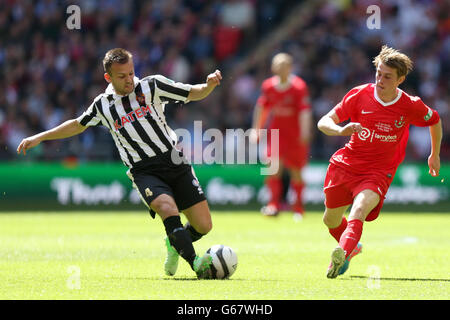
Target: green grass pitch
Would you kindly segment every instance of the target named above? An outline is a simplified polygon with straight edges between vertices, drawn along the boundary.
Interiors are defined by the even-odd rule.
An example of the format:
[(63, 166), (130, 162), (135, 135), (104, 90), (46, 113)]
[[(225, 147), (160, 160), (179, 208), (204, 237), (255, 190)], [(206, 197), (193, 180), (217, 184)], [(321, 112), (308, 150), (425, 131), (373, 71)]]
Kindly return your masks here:
[(364, 245), (363, 253), (353, 259), (346, 274), (335, 279), (326, 279), (326, 272), (331, 251), (337, 244), (323, 224), (320, 212), (309, 212), (302, 222), (295, 223), (290, 213), (284, 213), (276, 218), (266, 218), (255, 212), (213, 212), (213, 231), (194, 245), (199, 255), (215, 244), (225, 244), (236, 250), (238, 257), (238, 269), (229, 280), (197, 280), (187, 263), (180, 259), (177, 275), (171, 278), (164, 275), (163, 262), (165, 258), (164, 234), (162, 222), (153, 219), (143, 210), (134, 212), (110, 213), (94, 212), (48, 213), (38, 212), (0, 214), (0, 299), (94, 299), (207, 300), (244, 300), (377, 299), (450, 299), (450, 215), (431, 213), (403, 213), (383, 212), (375, 222), (365, 223), (361, 241)]

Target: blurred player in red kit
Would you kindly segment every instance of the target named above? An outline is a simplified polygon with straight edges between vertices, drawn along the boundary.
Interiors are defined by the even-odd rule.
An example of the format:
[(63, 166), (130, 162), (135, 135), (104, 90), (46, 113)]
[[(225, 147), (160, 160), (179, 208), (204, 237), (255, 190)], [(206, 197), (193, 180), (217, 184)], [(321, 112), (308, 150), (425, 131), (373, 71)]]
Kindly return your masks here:
[[(376, 82), (362, 85), (351, 89), (336, 106), (319, 120), (317, 128), (327, 135), (336, 136), (350, 136), (349, 142), (332, 155), (324, 183), (325, 209), (323, 220), (329, 231), (339, 244), (332, 252), (330, 264), (327, 271), (327, 278), (336, 278), (348, 269), (350, 259), (361, 251), (362, 246), (359, 242), (362, 232), (364, 221), (372, 221), (377, 218), (383, 205), (386, 194), (398, 167), (403, 160), (408, 139), (410, 125), (429, 127), (431, 143), (431, 152), (428, 158), (429, 174), (434, 177), (439, 176), (440, 164), (440, 148), (442, 137), (442, 127), (440, 118), (437, 112), (429, 107), (418, 97), (409, 95), (398, 88), (412, 69), (412, 62), (409, 57), (395, 49), (383, 46), (378, 56), (373, 60), (376, 70)], [(343, 213), (352, 205), (347, 221)], [(347, 120), (351, 121), (344, 126), (337, 125)]]
[(261, 95), (258, 99), (254, 110), (253, 119), (253, 134), (251, 140), (257, 141), (259, 130), (266, 125), (268, 130), (279, 129), (279, 155), (277, 160), (270, 153), (271, 135), (268, 133), (268, 155), (272, 161), (278, 161), (278, 172), (267, 177), (265, 182), (271, 194), (269, 203), (261, 209), (262, 213), (267, 216), (275, 216), (279, 213), (282, 193), (282, 174), (284, 169), (288, 170), (290, 177), (290, 184), (297, 198), (292, 206), (295, 218), (301, 219), (304, 213), (304, 207), (302, 201), (302, 196), (305, 185), (302, 177), (301, 170), (308, 163), (309, 145), (311, 137), (312, 120), (308, 89), (304, 80), (292, 73), (293, 59), (289, 54), (279, 53), (273, 57), (271, 68), (274, 75), (263, 82)]

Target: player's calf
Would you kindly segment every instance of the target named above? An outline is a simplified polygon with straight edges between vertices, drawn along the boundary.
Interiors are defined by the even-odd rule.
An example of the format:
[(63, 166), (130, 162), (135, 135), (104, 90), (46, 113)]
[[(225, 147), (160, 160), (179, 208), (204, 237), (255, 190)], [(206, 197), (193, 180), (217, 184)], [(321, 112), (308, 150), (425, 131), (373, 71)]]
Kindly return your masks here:
[[(176, 252), (180, 255), (188, 262), (192, 269), (194, 269), (193, 265), (196, 255), (194, 248), (192, 244), (192, 240), (187, 230), (184, 229), (181, 223), (181, 220), (179, 216), (170, 216), (163, 221), (165, 226), (170, 246), (168, 246), (168, 255), (169, 263), (175, 259), (175, 254), (171, 251), (170, 247), (175, 248)], [(176, 267), (173, 267), (175, 270), (176, 272)]]
[[(200, 240), (206, 233), (204, 234), (199, 232), (188, 222), (184, 225), (184, 229), (188, 231), (189, 235), (191, 236), (192, 242), (194, 242)], [(209, 228), (208, 232), (210, 230)]]

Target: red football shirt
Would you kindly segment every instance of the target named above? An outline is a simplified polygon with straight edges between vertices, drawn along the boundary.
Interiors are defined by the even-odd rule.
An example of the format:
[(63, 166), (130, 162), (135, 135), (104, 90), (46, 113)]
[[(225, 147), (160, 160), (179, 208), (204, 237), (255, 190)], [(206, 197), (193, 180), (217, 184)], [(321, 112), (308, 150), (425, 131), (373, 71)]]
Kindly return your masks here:
[(271, 118), (268, 124), (268, 129), (279, 129), (280, 144), (284, 142), (290, 142), (295, 143), (300, 141), (299, 114), (302, 110), (310, 109), (308, 89), (306, 83), (299, 76), (291, 75), (288, 84), (281, 86), (278, 76), (274, 76), (265, 80), (262, 85), (262, 92), (257, 102), (260, 105), (267, 111), (271, 111)]
[(347, 93), (340, 103), (336, 105), (334, 109), (341, 122), (350, 119), (351, 122), (359, 122), (363, 128), (362, 132), (352, 134), (349, 141), (345, 146), (334, 153), (330, 160), (331, 163), (344, 167), (356, 173), (363, 173), (376, 170), (393, 176), (397, 168), (404, 158), (409, 132), (409, 125), (424, 126), (430, 126), (436, 124), (439, 120), (439, 114), (427, 106), (419, 97), (411, 96), (399, 89), (397, 97), (391, 102), (385, 103), (377, 96), (374, 84), (366, 84), (354, 88)]

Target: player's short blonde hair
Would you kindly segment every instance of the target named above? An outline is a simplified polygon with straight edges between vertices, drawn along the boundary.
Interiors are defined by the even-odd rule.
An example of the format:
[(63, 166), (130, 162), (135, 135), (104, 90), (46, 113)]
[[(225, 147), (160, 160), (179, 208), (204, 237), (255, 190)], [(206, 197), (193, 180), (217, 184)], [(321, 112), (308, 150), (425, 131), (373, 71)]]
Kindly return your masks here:
[(374, 66), (377, 68), (380, 62), (391, 68), (395, 69), (397, 72), (397, 76), (399, 77), (408, 75), (413, 69), (413, 63), (410, 58), (406, 55), (395, 49), (389, 47), (384, 44), (378, 56), (375, 57), (373, 61)]
[(277, 53), (272, 59), (272, 65), (283, 63), (288, 63), (286, 64), (292, 65), (293, 61), (293, 59), (291, 55), (286, 53)]
[(132, 59), (132, 54), (128, 51), (122, 48), (115, 48), (110, 50), (105, 54), (103, 61), (103, 63), (104, 71), (111, 75), (111, 67), (113, 63), (125, 64), (126, 63), (131, 59)]

